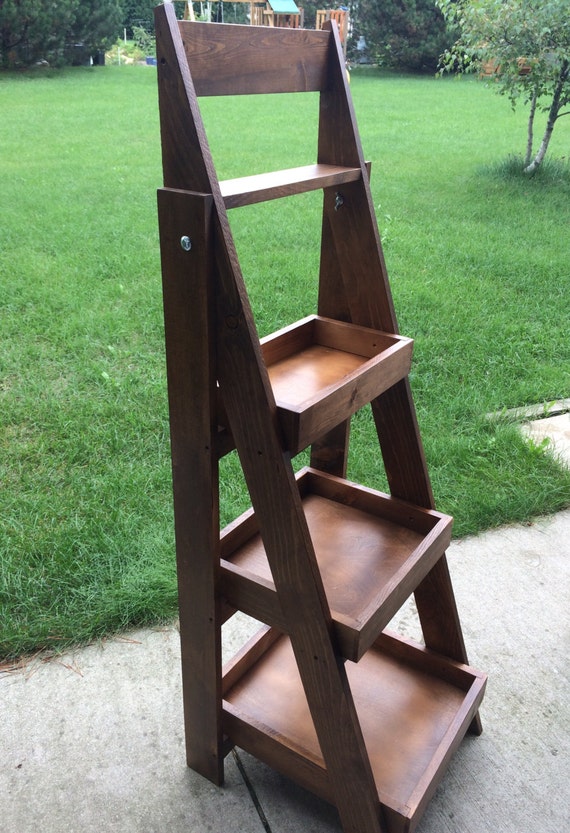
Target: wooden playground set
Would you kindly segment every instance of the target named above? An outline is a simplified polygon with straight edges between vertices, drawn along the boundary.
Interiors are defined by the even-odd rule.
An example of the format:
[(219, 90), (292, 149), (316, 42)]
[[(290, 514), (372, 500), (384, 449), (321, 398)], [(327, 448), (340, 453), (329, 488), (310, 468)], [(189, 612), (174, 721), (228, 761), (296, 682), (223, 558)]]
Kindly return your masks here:
[[(248, 0), (226, 0), (230, 2), (246, 3), (250, 6), (249, 19), (251, 25), (290, 28), (304, 28), (304, 10), (296, 4), (295, 0)], [(323, 30), (325, 22), (334, 21), (337, 26), (345, 55), (349, 21), (349, 14), (347, 9), (343, 7), (334, 9), (323, 9), (317, 10), (316, 15), (315, 30)], [(184, 20), (196, 21), (196, 17), (193, 0), (183, 0), (185, 5), (184, 14)], [(220, 0), (222, 7), (225, 0)]]

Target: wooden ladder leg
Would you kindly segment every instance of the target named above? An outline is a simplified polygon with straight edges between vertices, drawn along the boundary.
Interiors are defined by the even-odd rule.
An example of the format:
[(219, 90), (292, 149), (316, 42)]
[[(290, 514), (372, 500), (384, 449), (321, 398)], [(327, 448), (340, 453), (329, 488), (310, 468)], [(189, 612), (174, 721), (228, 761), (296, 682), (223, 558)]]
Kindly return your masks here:
[[(373, 404), (373, 412), (387, 475), (392, 494), (428, 508), (435, 507), (409, 383), (407, 379), (392, 387)], [(416, 589), (414, 595), (426, 646), (431, 649), (462, 663), (469, 663), (446, 557), (443, 555)], [(483, 728), (478, 712), (470, 726), (470, 733), (480, 734)]]
[[(467, 655), (446, 556), (444, 554), (434, 566), (420, 585), (415, 590), (415, 600), (426, 646), (435, 651), (463, 663), (468, 663)], [(482, 724), (479, 712), (476, 712), (468, 730), (470, 734), (478, 735), (482, 733)]]
[(311, 450), (310, 465), (314, 468), (339, 477), (345, 478), (347, 473), (348, 452), (350, 431), (350, 420), (341, 423), (313, 444)]
[[(397, 323), (380, 248), (373, 228), (366, 183), (357, 182), (343, 188), (344, 197), (340, 209), (336, 210), (331, 194), (325, 192), (323, 219), (323, 235), (322, 274), (319, 301), (320, 308), (363, 325), (398, 333)], [(435, 508), (423, 447), (408, 379), (403, 379), (372, 402), (372, 409), (391, 494), (425, 508)], [(418, 612), (427, 647), (465, 664), (468, 660), (446, 560), (443, 556), (416, 590), (415, 595)], [(366, 253), (359, 260), (356, 254), (363, 238), (367, 238)], [(478, 714), (471, 725), (471, 732), (480, 733), (481, 724)], [(321, 458), (325, 457), (325, 450), (319, 449)], [(349, 289), (355, 287), (352, 296)]]
[(161, 189), (158, 195), (171, 437), (177, 566), (178, 575), (184, 716), (188, 765), (216, 784), (223, 782), (221, 711), (221, 622), (216, 590), (219, 556), (218, 464), (213, 438), (215, 423), (215, 352), (212, 348), (212, 304), (209, 296), (212, 240), (212, 198), (208, 195), (198, 195)]
[(383, 815), (353, 699), (342, 660), (335, 656), (328, 639), (319, 647), (314, 635), (304, 632), (299, 641), (294, 634), (291, 638), (298, 665), (312, 715), (335, 801), (344, 833), (386, 833)]
[[(276, 418), (276, 406), (261, 355), (247, 296), (237, 265), (227, 255), (228, 247), (216, 246), (218, 287), (217, 291), (218, 379), (233, 437), (237, 448), (294, 653), (341, 820), (345, 833), (382, 833), (380, 802), (343, 662), (336, 654), (333, 643), (331, 618), (297, 483), (290, 465), (289, 454), (283, 450)], [(223, 239), (224, 231), (220, 228), (219, 237)]]

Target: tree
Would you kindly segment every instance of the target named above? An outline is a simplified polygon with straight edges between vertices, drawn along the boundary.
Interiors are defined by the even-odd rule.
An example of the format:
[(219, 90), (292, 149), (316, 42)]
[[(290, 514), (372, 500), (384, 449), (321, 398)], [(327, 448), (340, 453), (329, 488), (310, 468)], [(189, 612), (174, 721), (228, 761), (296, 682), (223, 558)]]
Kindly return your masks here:
[(88, 55), (93, 55), (110, 47), (116, 40), (122, 24), (122, 10), (119, 4), (119, 0), (79, 0), (73, 24), (68, 35), (68, 40), (77, 43), (83, 44)]
[(48, 3), (43, 3), (38, 0), (0, 0), (0, 65), (5, 68), (31, 65), (39, 61), (46, 61), (56, 66), (73, 61), (74, 55), (73, 45), (81, 43), (87, 56), (103, 49), (115, 40), (119, 31), (122, 15), (118, 0), (52, 0)]
[(452, 44), (453, 38), (449, 33), (443, 15), (432, 0), (358, 0), (350, 11), (353, 22), (353, 40), (361, 36), (365, 38), (369, 54), (381, 64), (400, 67), (417, 71), (436, 71), (439, 55)]
[[(564, 109), (570, 102), (570, 11), (567, 0), (435, 0), (447, 21), (458, 27), (461, 34), (454, 46), (442, 55), (441, 69), (460, 72), (473, 71), (492, 75), (498, 92), (508, 96), (514, 108), (521, 99), (529, 108), (527, 146), (523, 166), (525, 173), (532, 174), (543, 162), (557, 120), (570, 112)], [(537, 152), (533, 152), (535, 115), (537, 110), (547, 113), (545, 130)]]
[(121, 5), (123, 15), (122, 26), (126, 27), (129, 36), (133, 35), (133, 28), (135, 27), (144, 29), (150, 33), (154, 32), (154, 28), (153, 9), (159, 0), (122, 0)]
[(63, 60), (66, 37), (75, 17), (78, 0), (52, 0), (47, 4), (42, 4), (34, 0), (0, 0), (0, 66), (5, 68), (23, 65), (29, 65), (41, 60), (46, 60), (60, 64)]

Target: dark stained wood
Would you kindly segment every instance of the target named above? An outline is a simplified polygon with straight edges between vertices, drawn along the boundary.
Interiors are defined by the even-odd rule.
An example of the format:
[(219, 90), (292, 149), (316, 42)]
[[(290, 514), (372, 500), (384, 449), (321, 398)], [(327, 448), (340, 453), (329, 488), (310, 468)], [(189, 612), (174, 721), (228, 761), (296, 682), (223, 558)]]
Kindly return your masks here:
[[(348, 663), (348, 673), (373, 770), (376, 790), (385, 810), (386, 830), (393, 833), (413, 830), (440, 780), (448, 762), (464, 735), (483, 696), (487, 678), (473, 669), (439, 656), (393, 634), (384, 634), (358, 664)], [(285, 636), (270, 643), (264, 651), (256, 650), (253, 662), (243, 665), (243, 676), (233, 673), (229, 685), (224, 685), (224, 726), (239, 745), (327, 800), (335, 803), (334, 783), (327, 773), (291, 648)]]
[(283, 635), (279, 631), (268, 626), (262, 626), (247, 642), (223, 667), (222, 691), (223, 695), (235, 684), (263, 657), (266, 652)]
[[(245, 289), (239, 275), (224, 262), (225, 246), (218, 246), (218, 360), (219, 384), (253, 504), (256, 511), (270, 566), (309, 703), (328, 771), (336, 786), (337, 805), (345, 833), (380, 833), (380, 808), (372, 787), (372, 776), (344, 667), (335, 655), (331, 639), (331, 619), (306, 520), (291, 467), (283, 452), (277, 410), (255, 332)], [(350, 773), (343, 765), (346, 756), (351, 762)]]
[[(188, 764), (216, 783), (223, 782), (223, 764), (220, 697), (221, 675), (220, 671), (221, 653), (219, 604), (216, 591), (218, 567), (216, 558), (219, 526), (216, 496), (218, 487), (217, 458), (206, 451), (210, 445), (214, 410), (215, 367), (212, 361), (213, 338), (210, 293), (212, 255), (211, 198), (161, 190), (158, 195), (169, 400), (182, 663), (183, 690)], [(184, 252), (179, 240), (190, 231), (193, 249)]]
[(386, 391), (371, 404), (380, 443), (386, 473), (392, 494), (422, 506), (434, 508), (434, 500), (429, 478), (423, 474), (428, 471), (408, 379), (403, 379)]
[[(371, 404), (391, 494), (432, 509), (435, 505), (409, 382), (406, 378), (395, 385)], [(425, 641), (427, 646), (457, 661), (467, 663), (467, 653), (446, 558), (443, 556), (416, 588), (414, 595)], [(481, 715), (475, 714), (470, 730), (474, 734), (480, 734), (482, 730)]]
[[(286, 631), (288, 627), (273, 580), (260, 575), (260, 570), (253, 572), (241, 566), (237, 566), (230, 561), (221, 559), (221, 568), (220, 592), (231, 611), (239, 610), (259, 621), (265, 623), (281, 631)], [(265, 560), (266, 573), (270, 575), (270, 570)]]
[[(236, 742), (337, 805), (344, 833), (377, 833), (412, 830), (468, 725), (474, 726), (485, 679), (464, 666), (465, 651), (444, 553), (450, 534), (450, 519), (435, 512), (408, 381), (412, 341), (399, 337), (363, 156), (336, 27), (321, 32), (178, 22), (171, 4), (156, 8), (159, 99), (165, 188), (159, 192), (159, 219), (163, 276), (187, 752), (189, 764), (217, 784), (223, 779), (223, 756)], [(227, 216), (228, 208), (316, 189), (324, 194), (318, 314), (260, 342)], [(317, 165), (219, 183), (198, 105), (198, 96), (320, 90)], [(390, 497), (345, 481), (349, 416), (371, 400), (392, 493)], [(219, 537), (218, 457), (236, 445), (253, 507)], [(239, 608), (280, 629), (263, 631), (232, 663), (222, 683), (220, 653), (221, 623)], [(386, 622), (415, 588), (428, 651), (379, 635)], [(312, 469), (295, 478), (290, 457), (312, 443)], [(193, 242), (187, 252), (180, 244), (185, 235)]]
[[(338, 273), (342, 290), (346, 298), (347, 309), (352, 323), (394, 333), (398, 332), (391, 296), (385, 275), (385, 266), (379, 243), (378, 233), (373, 212), (371, 215), (367, 184), (365, 178), (357, 182), (347, 183), (336, 191), (329, 189), (325, 192), (323, 224), (329, 226), (325, 237), (330, 243), (330, 248), (321, 254), (321, 281), (326, 285), (330, 273)], [(359, 254), (357, 259), (354, 254), (356, 250)], [(358, 240), (359, 248), (355, 248)], [(338, 194), (342, 200), (340, 204)]]
[[(413, 343), (410, 339), (316, 316), (310, 316), (261, 340), (262, 353), (276, 405), (286, 448), (295, 455), (328, 432), (333, 430), (372, 399), (407, 375), (410, 369)], [(219, 399), (218, 420), (220, 425), (229, 426), (228, 416)], [(230, 437), (226, 437), (226, 450), (230, 449)]]
[(349, 440), (350, 440), (350, 419), (348, 419), (313, 441), (311, 446), (310, 461), (311, 466), (321, 471), (341, 477), (346, 477), (347, 473)]
[[(219, 385), (254, 506), (261, 521), (260, 526), (297, 659), (328, 768), (337, 786), (337, 802), (345, 833), (380, 833), (380, 808), (373, 788), (372, 775), (343, 665), (336, 657), (330, 635), (331, 620), (293, 473), (282, 449), (276, 407), (262, 356), (219, 185), (211, 168), (211, 160), (189, 77), (181, 70), (183, 89), (181, 108), (196, 121), (196, 138), (203, 152), (213, 200), (215, 260), (213, 264), (216, 279), (213, 283), (217, 304), (217, 339), (216, 350)], [(173, 10), (159, 6), (155, 15), (169, 19), (169, 36), (175, 46), (167, 45), (163, 54), (180, 56), (180, 45), (176, 38)], [(173, 106), (173, 101), (164, 94), (160, 106)], [(346, 755), (352, 761), (349, 776), (343, 763)], [(171, 171), (170, 153), (165, 151), (163, 157)], [(194, 686), (199, 697), (201, 685), (199, 677)], [(163, 133), (163, 145), (169, 141), (167, 128)], [(172, 91), (171, 79), (166, 77), (166, 89)], [(192, 172), (181, 167), (182, 175), (191, 177)], [(331, 699), (337, 705), (333, 712), (330, 708)]]
[(172, 5), (166, 4), (155, 8), (155, 24), (157, 51), (158, 88), (164, 186), (172, 188), (183, 189), (194, 192), (212, 193), (212, 182), (217, 180), (201, 116), (188, 70), (178, 31), (178, 25)]
[(287, 447), (295, 455), (320, 436), (336, 427), (340, 421), (344, 421), (387, 388), (406, 376), (410, 369), (412, 349), (412, 340), (319, 317), (313, 316), (262, 340), (262, 350)]
[[(303, 505), (341, 655), (358, 662), (450, 543), (451, 518), (432, 511), (424, 510), (382, 494), (315, 471), (306, 470), (297, 476)], [(222, 536), (222, 557), (221, 590), (231, 605), (268, 624), (286, 630), (267, 557), (254, 514), (246, 513), (241, 521), (232, 525)]]
[(221, 181), (220, 185), (225, 205), (229, 209), (293, 195), (332, 186), (339, 186), (347, 182), (353, 181), (361, 176), (360, 168), (351, 168), (329, 165), (311, 165), (274, 172)]
[[(340, 189), (326, 189), (324, 200), (319, 312), (328, 316), (335, 307), (343, 319), (372, 328), (398, 333), (398, 326), (374, 213), (372, 198), (353, 107), (341, 61), (332, 61), (331, 73), (332, 83), (321, 97), (318, 162), (361, 166), (364, 174), (360, 180), (343, 185)], [(428, 508), (434, 508), (434, 501), (409, 382), (404, 378), (371, 403), (383, 458), (392, 494)], [(426, 644), (461, 662), (468, 661), (446, 559), (441, 559), (434, 567), (433, 573), (416, 590), (416, 602)], [(478, 715), (472, 731), (481, 731)], [(344, 94), (334, 94), (341, 89)]]
[(327, 71), (327, 62), (329, 47), (329, 36), (321, 31), (247, 26), (226, 24), (216, 24), (215, 28), (203, 23), (185, 21), (180, 23), (182, 40), (198, 96), (256, 94), (317, 91), (325, 88), (328, 82)]

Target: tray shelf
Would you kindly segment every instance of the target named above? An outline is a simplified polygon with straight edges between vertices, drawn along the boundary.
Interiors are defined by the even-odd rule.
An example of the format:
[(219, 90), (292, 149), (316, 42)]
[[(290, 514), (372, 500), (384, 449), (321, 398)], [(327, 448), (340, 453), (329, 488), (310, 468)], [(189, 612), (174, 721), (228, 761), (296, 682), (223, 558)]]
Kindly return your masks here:
[[(262, 339), (261, 348), (276, 402), (285, 447), (293, 456), (308, 447), (313, 441), (348, 418), (407, 375), (410, 369), (413, 347), (412, 339), (318, 316), (312, 315)], [(227, 453), (234, 447), (223, 402), (218, 398), (217, 409), (219, 457)]]
[(413, 343), (411, 339), (313, 315), (261, 340), (261, 348), (269, 375), (287, 448), (294, 454), (307, 447), (314, 440), (346, 419), (408, 374), (410, 369)]
[[(486, 676), (468, 666), (447, 659), (395, 634), (384, 632), (359, 664), (347, 663), (346, 670), (371, 764), (386, 827), (389, 833), (409, 833), (415, 828), (447, 765), (470, 725), (484, 694)], [(225, 670), (223, 685), (224, 730), (233, 744), (240, 746), (296, 782), (334, 804), (335, 797), (330, 784), (289, 640), (273, 629), (262, 629)]]
[[(451, 535), (452, 518), (435, 511), (423, 509), (384, 494), (306, 467), (299, 474), (297, 480), (340, 650), (345, 658), (358, 661), (447, 548)], [(251, 509), (223, 531), (220, 544), (221, 562), (221, 592), (229, 605), (287, 632), (255, 514)]]

